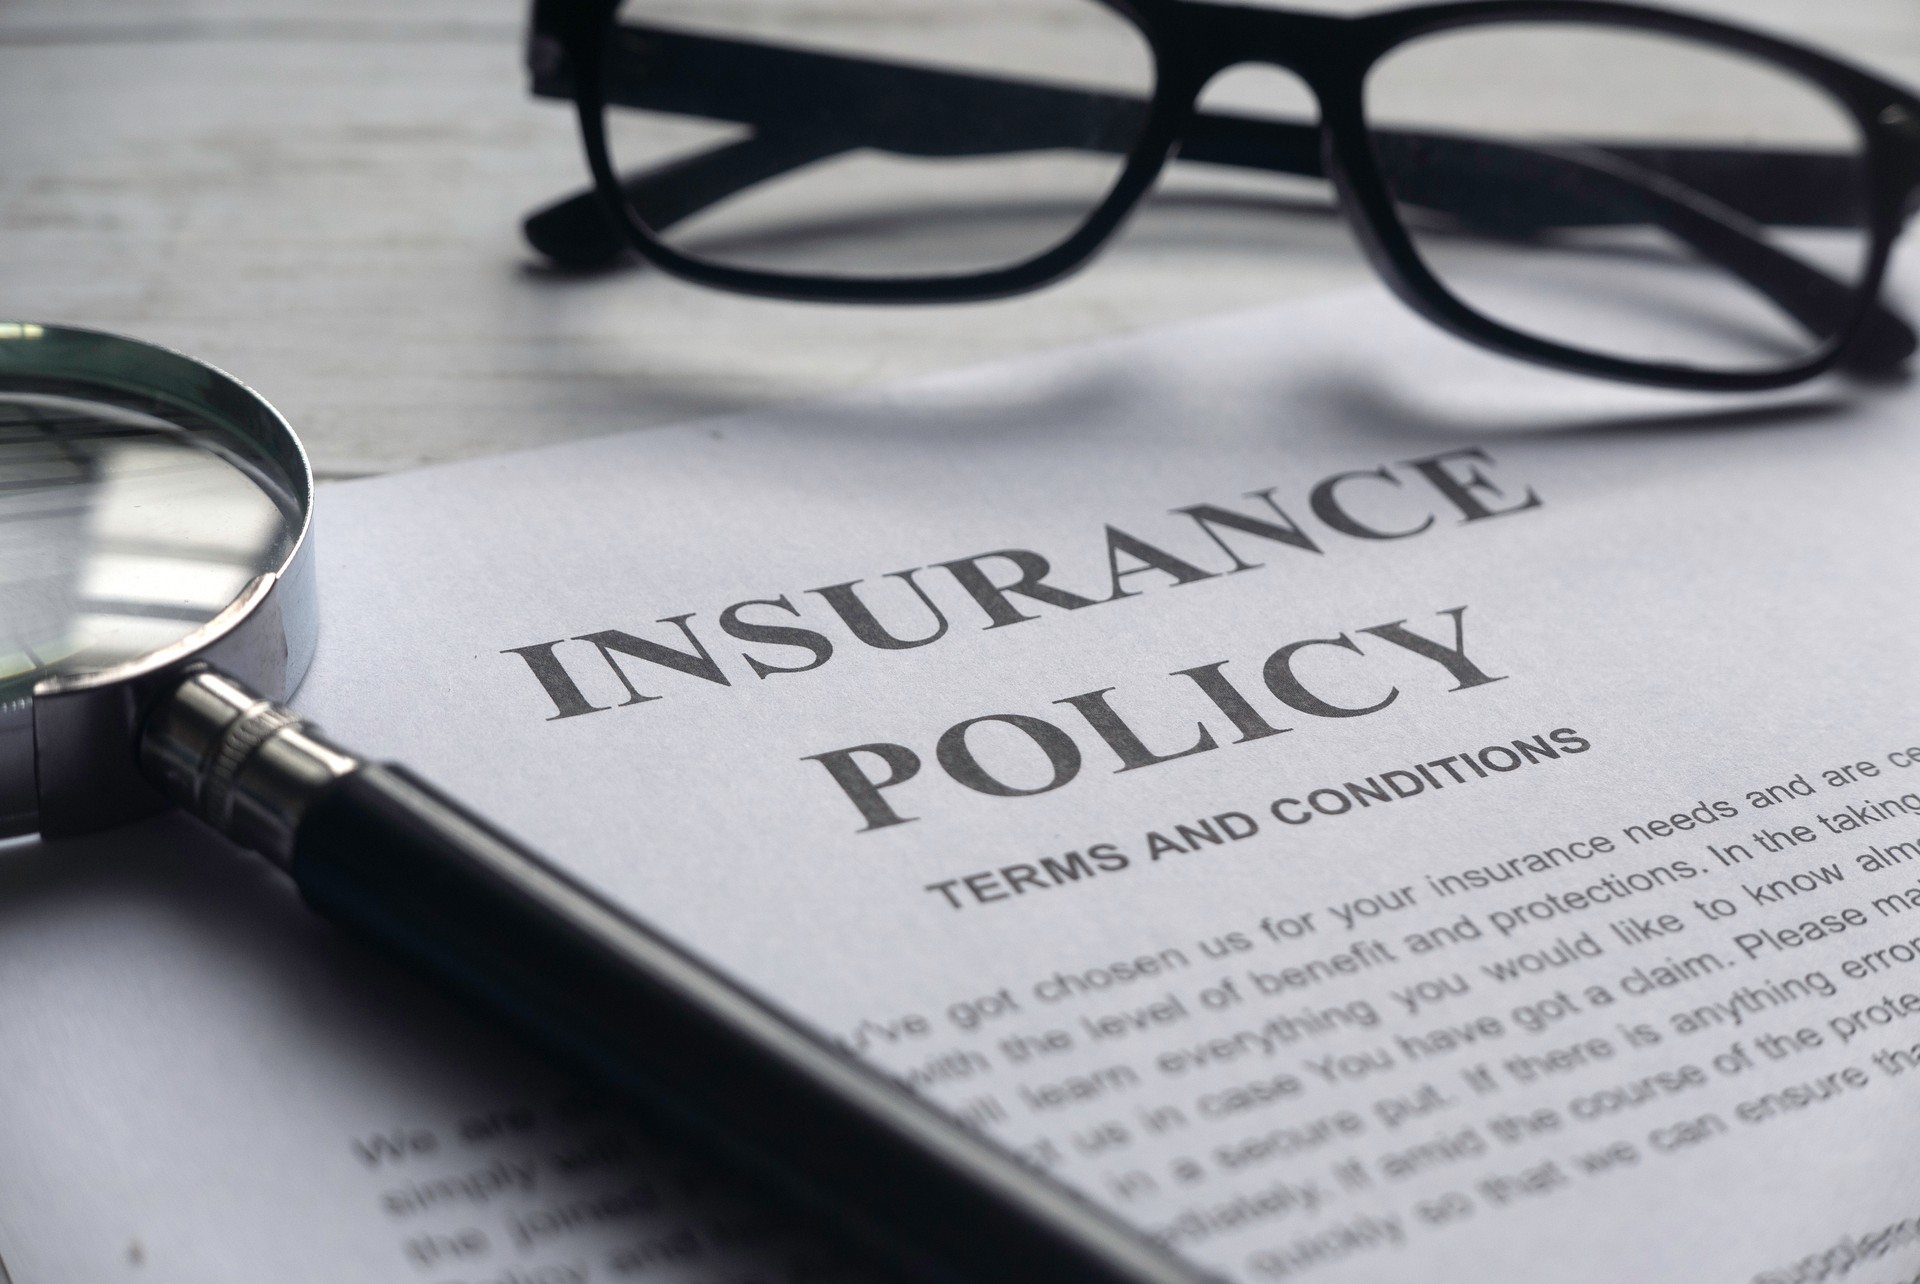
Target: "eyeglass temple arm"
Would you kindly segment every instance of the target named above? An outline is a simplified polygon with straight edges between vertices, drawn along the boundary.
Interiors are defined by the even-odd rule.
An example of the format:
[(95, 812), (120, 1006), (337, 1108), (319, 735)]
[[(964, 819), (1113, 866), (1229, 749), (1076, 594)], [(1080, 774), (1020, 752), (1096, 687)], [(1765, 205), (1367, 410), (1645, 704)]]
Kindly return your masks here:
[[(907, 155), (988, 155), (1055, 149), (1125, 154), (1148, 107), (1139, 99), (643, 27), (615, 27), (604, 92), (612, 104), (753, 125), (751, 137), (621, 179), (625, 194), (639, 218), (658, 231), (745, 188), (830, 156), (863, 147)], [(1763, 241), (1760, 225), (1851, 226), (1850, 159), (1829, 154), (1672, 147), (1607, 147), (1568, 152), (1525, 148), (1454, 136), (1382, 131), (1375, 136), (1381, 147), (1419, 155), (1428, 163), (1403, 197), (1484, 229), (1522, 237), (1557, 226), (1656, 222), (1762, 292), (1817, 335), (1833, 334), (1854, 302), (1855, 291)], [(1204, 111), (1189, 122), (1179, 159), (1322, 177), (1321, 131), (1316, 127)], [(529, 216), (524, 231), (535, 248), (562, 265), (591, 266), (618, 256), (626, 241), (590, 190)], [(1907, 324), (1876, 301), (1848, 364), (1870, 370), (1897, 365), (1920, 344)], [(535, 76), (534, 93), (561, 98), (572, 94), (563, 72)]]

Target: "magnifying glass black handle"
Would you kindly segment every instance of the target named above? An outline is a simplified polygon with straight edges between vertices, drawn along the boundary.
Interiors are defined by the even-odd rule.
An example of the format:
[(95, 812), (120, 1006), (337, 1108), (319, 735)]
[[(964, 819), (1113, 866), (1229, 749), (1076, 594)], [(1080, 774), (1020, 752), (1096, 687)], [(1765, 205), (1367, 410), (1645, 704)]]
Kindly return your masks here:
[(142, 738), (142, 767), (179, 802), (290, 871), (310, 907), (435, 978), (470, 1004), (496, 1015), (639, 1105), (654, 1120), (720, 1153), (782, 1198), (912, 1278), (970, 1284), (1196, 1284), (1211, 1279), (842, 1052), (402, 769), (364, 762), (326, 743), (293, 714), (214, 672), (192, 674), (155, 707)]

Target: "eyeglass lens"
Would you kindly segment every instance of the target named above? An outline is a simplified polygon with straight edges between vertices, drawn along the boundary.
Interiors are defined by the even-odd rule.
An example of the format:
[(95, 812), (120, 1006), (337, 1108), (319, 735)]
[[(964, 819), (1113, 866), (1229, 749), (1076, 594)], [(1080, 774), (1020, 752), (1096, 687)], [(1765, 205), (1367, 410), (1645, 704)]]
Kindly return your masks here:
[(1509, 24), (1461, 27), (1418, 39), (1389, 52), (1368, 76), (1365, 100), (1375, 148), (1400, 215), (1427, 267), (1449, 292), (1481, 315), (1534, 337), (1614, 358), (1731, 371), (1778, 369), (1801, 363), (1836, 333), (1857, 305), (1872, 246), (1866, 216), (1868, 173), (1861, 130), (1852, 115), (1826, 91), (1786, 70), (1728, 49), (1652, 32), (1576, 23)]
[[(795, 0), (748, 4), (692, 0), (632, 0), (622, 5), (607, 53), (609, 155), (621, 174), (674, 165), (656, 200), (643, 193), (630, 203), (670, 248), (712, 265), (782, 274), (880, 278), (984, 273), (1027, 261), (1068, 239), (1112, 191), (1144, 126), (1155, 77), (1152, 51), (1135, 25), (1096, 0), (972, 0), (891, 0), (885, 5), (834, 6)], [(725, 197), (690, 213), (672, 207), (720, 194)]]

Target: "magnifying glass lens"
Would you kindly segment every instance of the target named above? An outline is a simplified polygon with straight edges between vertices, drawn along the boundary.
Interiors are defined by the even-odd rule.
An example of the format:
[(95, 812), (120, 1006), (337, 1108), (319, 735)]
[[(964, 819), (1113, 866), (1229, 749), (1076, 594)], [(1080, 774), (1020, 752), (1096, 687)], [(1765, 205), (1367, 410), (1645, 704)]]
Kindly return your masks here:
[(277, 478), (206, 431), (107, 402), (70, 396), (0, 390), (0, 697), (25, 693), (43, 677), (96, 674), (154, 654), (178, 642), (225, 610), (257, 576), (285, 564), (301, 527)]
[(53, 675), (96, 674), (169, 647), (225, 610), (257, 576), (285, 561), (301, 528), (258, 468), (190, 428), (109, 403), (42, 393), (0, 392), (0, 695)]

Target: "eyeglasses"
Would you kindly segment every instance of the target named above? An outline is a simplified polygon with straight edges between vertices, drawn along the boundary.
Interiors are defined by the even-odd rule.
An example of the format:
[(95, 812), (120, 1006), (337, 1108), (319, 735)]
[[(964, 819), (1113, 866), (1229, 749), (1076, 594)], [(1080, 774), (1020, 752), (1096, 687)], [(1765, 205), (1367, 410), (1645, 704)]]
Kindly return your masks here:
[[(1916, 333), (1878, 299), (1892, 245), (1920, 197), (1920, 102), (1912, 92), (1827, 56), (1747, 29), (1658, 9), (1582, 0), (1472, 0), (1349, 17), (1178, 0), (898, 0), (840, 7), (813, 0), (535, 0), (529, 54), (535, 93), (575, 101), (595, 187), (528, 218), (531, 244), (564, 266), (598, 265), (632, 250), (677, 277), (722, 288), (789, 299), (897, 303), (987, 299), (1039, 288), (1084, 265), (1174, 162), (1244, 182), (1247, 176), (1325, 179), (1371, 262), (1399, 298), (1448, 331), (1502, 353), (1571, 371), (1661, 386), (1732, 391), (1783, 387), (1830, 369), (1891, 371), (1916, 350)], [(1271, 64), (1302, 80), (1318, 106), (1295, 117), (1202, 107), (1201, 94), (1220, 72), (1246, 64)]]

